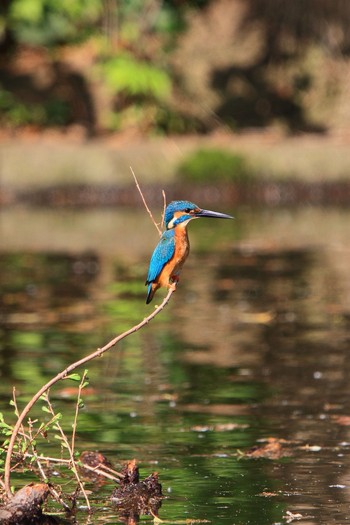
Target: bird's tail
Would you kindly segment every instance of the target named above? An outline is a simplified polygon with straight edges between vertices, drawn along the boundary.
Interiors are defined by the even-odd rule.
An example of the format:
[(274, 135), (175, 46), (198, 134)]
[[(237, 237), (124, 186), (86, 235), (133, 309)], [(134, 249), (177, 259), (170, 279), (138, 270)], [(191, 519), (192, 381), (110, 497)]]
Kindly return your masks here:
[(149, 304), (152, 300), (156, 290), (156, 286), (155, 288), (154, 283), (149, 283), (148, 286), (148, 291), (146, 300), (146, 304)]

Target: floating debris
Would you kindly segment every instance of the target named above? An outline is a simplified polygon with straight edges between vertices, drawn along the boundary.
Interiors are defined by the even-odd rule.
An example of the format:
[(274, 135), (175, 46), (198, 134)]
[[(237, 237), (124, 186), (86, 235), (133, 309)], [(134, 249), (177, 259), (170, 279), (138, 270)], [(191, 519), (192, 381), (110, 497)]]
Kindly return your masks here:
[(293, 513), (289, 511), (286, 511), (286, 515), (284, 516), (283, 516), (287, 523), (290, 523), (295, 520), (299, 520), (304, 518), (304, 516), (302, 514), (298, 513)]
[(249, 425), (247, 424), (232, 423), (228, 423), (226, 424), (219, 424), (207, 426), (197, 425), (190, 428), (191, 431), (198, 432), (209, 432), (207, 431), (223, 432), (235, 430), (240, 429), (245, 429), (249, 427)]
[(333, 416), (332, 418), (338, 425), (345, 426), (350, 426), (350, 416), (346, 415), (340, 415), (336, 416)]
[(161, 485), (158, 480), (158, 473), (154, 472), (143, 480), (139, 479), (139, 471), (135, 459), (128, 462), (122, 470), (120, 484), (113, 492), (111, 497), (112, 501), (117, 507), (120, 517), (129, 520), (138, 520), (140, 515), (150, 515), (157, 516), (163, 498)]
[(242, 457), (251, 458), (259, 458), (278, 459), (282, 457), (288, 456), (292, 455), (290, 449), (285, 448), (285, 444), (288, 443), (286, 440), (270, 437), (269, 437), (266, 444), (262, 445), (256, 445), (251, 448), (245, 452), (239, 451), (239, 453)]
[(79, 470), (82, 475), (94, 483), (98, 486), (103, 485), (107, 479), (111, 479), (118, 482), (122, 474), (114, 470), (111, 462), (101, 453), (97, 451), (83, 451), (80, 455), (80, 464)]

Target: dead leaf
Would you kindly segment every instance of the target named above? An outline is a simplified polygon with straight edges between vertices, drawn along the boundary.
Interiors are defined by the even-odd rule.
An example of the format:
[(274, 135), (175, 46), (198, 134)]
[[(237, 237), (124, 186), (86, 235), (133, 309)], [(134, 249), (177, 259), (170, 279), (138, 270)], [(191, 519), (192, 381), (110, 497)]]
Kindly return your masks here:
[(333, 416), (332, 419), (338, 424), (342, 426), (350, 426), (350, 416), (344, 415), (341, 415), (337, 416)]
[(242, 453), (242, 457), (253, 458), (259, 458), (278, 459), (282, 457), (291, 455), (290, 451), (283, 446), (285, 440), (280, 439), (271, 437), (267, 439), (267, 443), (263, 445), (257, 445), (246, 451)]

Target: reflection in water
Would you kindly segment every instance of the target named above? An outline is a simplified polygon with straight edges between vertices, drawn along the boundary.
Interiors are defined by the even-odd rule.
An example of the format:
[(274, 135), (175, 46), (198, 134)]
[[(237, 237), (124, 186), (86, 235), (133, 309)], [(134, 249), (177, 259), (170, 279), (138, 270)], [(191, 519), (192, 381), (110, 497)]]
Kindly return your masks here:
[[(346, 523), (350, 495), (348, 410), (349, 400), (349, 254), (347, 250), (350, 223), (346, 214), (313, 210), (312, 222), (305, 221), (308, 212), (261, 214), (236, 213), (246, 230), (225, 230), (220, 240), (212, 224), (191, 229), (194, 247), (175, 296), (165, 311), (142, 332), (133, 335), (112, 352), (89, 366), (91, 384), (79, 417), (78, 448), (100, 450), (117, 465), (135, 456), (141, 463), (142, 477), (157, 469), (166, 498), (160, 514), (163, 519), (208, 519), (214, 523), (259, 524), (282, 522), (288, 511), (302, 514), (309, 523)], [(142, 249), (129, 268), (117, 256), (106, 251), (76, 253), (2, 252), (0, 260), (1, 371), (0, 404), (11, 420), (8, 401), (13, 383), (21, 402), (28, 399), (49, 377), (143, 318), (150, 311), (145, 302), (144, 274), (148, 260)], [(271, 436), (287, 440), (289, 456), (283, 459), (241, 458), (237, 451), (246, 449)], [(70, 430), (73, 390), (65, 381), (50, 393), (57, 409), (69, 415), (63, 424)], [(108, 502), (114, 486), (107, 483), (93, 496), (105, 523), (116, 523)], [(45, 453), (54, 454), (55, 440), (41, 444)], [(319, 237), (320, 223), (324, 232), (337, 225), (332, 236)], [(43, 416), (39, 406), (33, 410), (33, 417)]]

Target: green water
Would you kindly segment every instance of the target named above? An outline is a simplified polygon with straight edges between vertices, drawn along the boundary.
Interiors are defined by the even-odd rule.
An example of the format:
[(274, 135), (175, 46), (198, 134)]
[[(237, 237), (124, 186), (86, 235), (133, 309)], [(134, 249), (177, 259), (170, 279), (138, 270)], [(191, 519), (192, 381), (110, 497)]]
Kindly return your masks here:
[[(288, 512), (301, 514), (308, 523), (346, 523), (350, 498), (349, 429), (337, 417), (349, 415), (350, 392), (349, 388), (350, 250), (350, 214), (343, 210), (304, 209), (298, 210), (224, 210), (237, 216), (237, 221), (197, 221), (189, 227), (193, 250), (182, 274), (180, 284), (166, 309), (143, 330), (122, 341), (115, 349), (88, 365), (90, 382), (79, 414), (76, 450), (99, 450), (111, 460), (118, 471), (127, 460), (137, 458), (142, 478), (157, 470), (165, 496), (158, 516), (165, 521), (206, 520), (218, 524), (260, 525), (289, 522)], [(14, 385), (20, 407), (52, 376), (144, 318), (154, 306), (146, 306), (144, 281), (150, 254), (158, 238), (142, 212), (133, 215), (130, 227), (124, 219), (131, 216), (130, 210), (95, 212), (73, 212), (16, 210), (1, 212), (0, 297), (0, 407), (8, 421), (14, 422), (13, 410), (9, 403)], [(87, 485), (95, 512), (89, 519), (82, 500), (76, 523), (122, 523), (109, 499), (115, 484), (107, 482), (100, 486)], [(51, 390), (50, 397), (55, 411), (63, 413), (62, 426), (69, 435), (73, 420), (77, 383), (66, 379)], [(288, 454), (278, 459), (241, 457), (241, 453), (270, 437), (288, 440)], [(53, 430), (45, 439), (38, 437), (38, 448), (44, 455), (58, 457), (61, 451)], [(56, 467), (46, 473), (68, 493), (76, 489), (70, 473)], [(12, 474), (12, 483), (18, 487), (35, 478), (33, 472)], [(47, 418), (40, 401), (31, 414), (31, 418)], [(145, 222), (145, 234), (135, 225)]]

